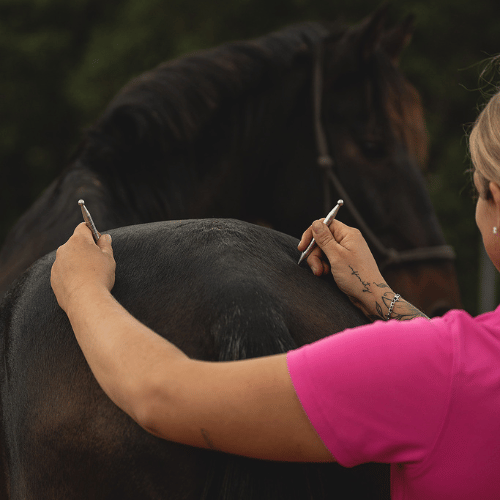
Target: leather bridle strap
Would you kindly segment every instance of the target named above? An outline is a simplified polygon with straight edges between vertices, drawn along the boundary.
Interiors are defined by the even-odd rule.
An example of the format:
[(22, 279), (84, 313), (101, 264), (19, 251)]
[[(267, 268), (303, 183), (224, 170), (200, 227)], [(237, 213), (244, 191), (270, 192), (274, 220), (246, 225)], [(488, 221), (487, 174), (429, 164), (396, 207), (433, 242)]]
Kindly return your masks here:
[(325, 213), (330, 211), (332, 204), (330, 185), (332, 185), (353, 217), (358, 228), (364, 235), (373, 250), (380, 254), (384, 260), (378, 265), (382, 269), (390, 265), (399, 263), (441, 259), (454, 260), (456, 255), (452, 247), (448, 245), (444, 245), (428, 247), (423, 247), (399, 251), (393, 248), (387, 248), (373, 232), (357, 209), (334, 171), (334, 161), (329, 152), (328, 144), (322, 122), (321, 114), (322, 108), (323, 78), (322, 72), (323, 46), (321, 42), (316, 45), (312, 87), (313, 99), (314, 128), (318, 154), (317, 163), (323, 173), (323, 181)]

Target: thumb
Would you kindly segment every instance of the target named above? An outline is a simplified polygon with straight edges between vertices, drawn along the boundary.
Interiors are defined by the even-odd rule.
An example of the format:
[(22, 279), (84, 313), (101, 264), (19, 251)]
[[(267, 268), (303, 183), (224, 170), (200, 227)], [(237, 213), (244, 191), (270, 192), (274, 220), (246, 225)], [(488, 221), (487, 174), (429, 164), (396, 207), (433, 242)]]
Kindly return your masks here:
[(112, 241), (111, 235), (107, 234), (102, 234), (97, 243), (99, 247), (103, 252), (113, 256)]
[(330, 261), (333, 256), (336, 249), (337, 243), (334, 238), (330, 229), (327, 225), (319, 221), (315, 221), (312, 225), (313, 236), (316, 242), (321, 249), (325, 254)]

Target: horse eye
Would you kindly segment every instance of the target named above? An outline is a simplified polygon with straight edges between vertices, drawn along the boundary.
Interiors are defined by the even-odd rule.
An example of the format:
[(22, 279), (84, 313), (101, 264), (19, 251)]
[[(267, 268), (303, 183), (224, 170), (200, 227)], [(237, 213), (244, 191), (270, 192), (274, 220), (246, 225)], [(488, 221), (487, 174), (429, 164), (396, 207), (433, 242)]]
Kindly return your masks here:
[(363, 141), (361, 144), (361, 149), (364, 155), (369, 159), (375, 160), (380, 159), (386, 156), (387, 152), (386, 148), (384, 143), (380, 141)]

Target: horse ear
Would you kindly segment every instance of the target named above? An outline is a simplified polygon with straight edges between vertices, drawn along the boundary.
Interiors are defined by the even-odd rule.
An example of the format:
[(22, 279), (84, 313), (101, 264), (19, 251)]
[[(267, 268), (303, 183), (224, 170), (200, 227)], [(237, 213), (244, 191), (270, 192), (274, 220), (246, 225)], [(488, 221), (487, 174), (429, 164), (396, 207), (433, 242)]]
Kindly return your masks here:
[(414, 31), (415, 17), (414, 15), (409, 15), (404, 21), (390, 31), (384, 34), (381, 44), (385, 51), (389, 56), (394, 64), (397, 65), (401, 53), (409, 43), (412, 37)]
[(369, 58), (381, 41), (383, 34), (389, 5), (385, 3), (363, 21), (360, 24), (356, 30), (358, 39), (361, 59), (363, 61)]

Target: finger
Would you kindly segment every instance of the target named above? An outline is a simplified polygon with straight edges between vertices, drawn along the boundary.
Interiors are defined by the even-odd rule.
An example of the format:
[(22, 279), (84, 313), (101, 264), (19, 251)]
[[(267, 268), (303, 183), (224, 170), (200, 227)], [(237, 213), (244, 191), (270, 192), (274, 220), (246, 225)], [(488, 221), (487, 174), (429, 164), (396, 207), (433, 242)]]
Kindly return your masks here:
[(298, 247), (297, 247), (299, 251), (304, 252), (307, 247), (312, 239), (312, 227), (310, 226), (303, 234), (299, 243)]
[(317, 245), (308, 256), (306, 260), (307, 263), (311, 269), (313, 273), (317, 276), (322, 276), (324, 267), (323, 264), (326, 258), (321, 249)]
[(325, 224), (319, 221), (315, 221), (312, 226), (313, 236), (316, 242), (321, 249), (325, 254), (329, 260), (335, 257), (337, 250), (338, 244), (331, 231)]
[(323, 269), (323, 273), (324, 275), (328, 275), (330, 271), (330, 266), (328, 261), (322, 260)]
[[(312, 230), (312, 226), (309, 226), (309, 227), (303, 234), (300, 242), (298, 246), (298, 250), (301, 251), (305, 251), (305, 250), (311, 241), (313, 237)], [(326, 219), (322, 218), (320, 220), (322, 222)]]
[(110, 234), (102, 234), (97, 243), (99, 247), (104, 253), (108, 254), (113, 257), (112, 239)]
[(323, 261), (320, 256), (316, 254), (312, 254), (308, 257), (307, 262), (312, 271), (314, 275), (318, 276), (322, 275), (324, 270)]
[(92, 231), (90, 230), (85, 222), (81, 222), (75, 229), (73, 235), (83, 237), (86, 241), (90, 243), (94, 243), (93, 234), (92, 236)]
[(354, 228), (350, 227), (338, 220), (334, 219), (329, 226), (330, 231), (332, 234), (335, 241), (339, 243), (347, 236), (349, 232), (354, 230)]

